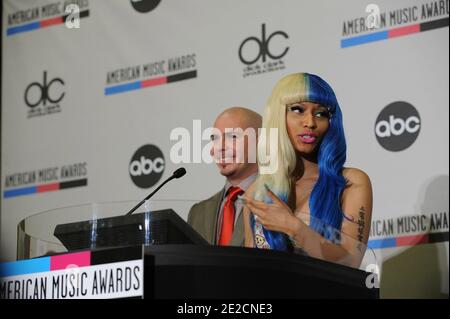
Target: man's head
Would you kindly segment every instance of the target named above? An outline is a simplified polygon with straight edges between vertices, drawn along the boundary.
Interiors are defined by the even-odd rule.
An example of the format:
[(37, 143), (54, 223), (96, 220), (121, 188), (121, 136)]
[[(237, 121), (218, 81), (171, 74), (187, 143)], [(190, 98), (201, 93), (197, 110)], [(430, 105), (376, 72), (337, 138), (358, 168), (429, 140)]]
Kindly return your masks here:
[(217, 118), (214, 124), (214, 131), (211, 137), (213, 141), (211, 153), (216, 162), (220, 172), (231, 184), (236, 185), (246, 178), (253, 174), (257, 173), (256, 151), (258, 131), (262, 124), (262, 119), (259, 114), (251, 110), (240, 107), (232, 107), (222, 112)]

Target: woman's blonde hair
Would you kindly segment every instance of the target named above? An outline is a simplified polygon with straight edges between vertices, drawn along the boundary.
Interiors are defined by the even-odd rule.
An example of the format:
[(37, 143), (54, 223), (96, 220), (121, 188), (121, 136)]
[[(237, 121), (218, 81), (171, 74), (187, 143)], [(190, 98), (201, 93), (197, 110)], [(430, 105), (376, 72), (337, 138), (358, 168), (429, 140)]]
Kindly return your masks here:
[[(329, 127), (319, 146), (318, 155), (319, 177), (311, 193), (309, 204), (311, 216), (340, 230), (343, 215), (340, 206), (340, 197), (346, 182), (342, 174), (342, 168), (346, 158), (346, 145), (342, 121), (342, 114), (335, 95), (330, 85), (318, 76), (308, 73), (295, 73), (284, 77), (278, 81), (274, 88), (265, 108), (261, 133), (258, 144), (258, 159), (259, 175), (256, 181), (254, 199), (270, 202), (264, 187), (268, 186), (283, 202), (289, 203), (289, 197), (297, 164), (297, 154), (290, 140), (286, 124), (287, 105), (294, 103), (306, 101), (316, 103), (328, 108), (331, 115)], [(271, 248), (286, 250), (286, 241), (283, 234), (263, 230)], [(270, 129), (278, 129), (278, 136), (276, 140), (270, 138)], [(267, 153), (274, 156), (267, 161)], [(268, 165), (270, 173), (264, 171)], [(314, 229), (314, 224), (310, 225)]]

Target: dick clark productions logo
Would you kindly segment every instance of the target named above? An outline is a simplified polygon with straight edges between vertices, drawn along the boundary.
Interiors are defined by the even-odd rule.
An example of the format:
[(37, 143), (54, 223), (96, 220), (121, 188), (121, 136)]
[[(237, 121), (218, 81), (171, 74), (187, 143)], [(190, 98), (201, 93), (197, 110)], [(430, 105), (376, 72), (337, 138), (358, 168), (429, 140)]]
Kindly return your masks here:
[(375, 133), (377, 140), (381, 146), (387, 150), (395, 152), (405, 150), (413, 144), (419, 135), (421, 123), (420, 115), (414, 106), (406, 102), (401, 101), (397, 101), (386, 106), (380, 113), (376, 121), (375, 128)]
[(284, 59), (289, 50), (289, 46), (286, 45), (286, 40), (290, 38), (286, 32), (279, 30), (266, 32), (266, 24), (261, 24), (261, 34), (258, 36), (251, 36), (244, 39), (239, 46), (238, 53), (239, 59), (245, 66), (243, 69), (243, 77), (258, 75), (285, 69), (286, 65)]
[(28, 118), (32, 117), (56, 113), (61, 111), (61, 107), (59, 103), (62, 101), (65, 95), (64, 88), (65, 84), (64, 80), (58, 77), (49, 77), (46, 70), (44, 71), (42, 81), (31, 82), (25, 89), (24, 98), (25, 103), (28, 107)]
[[(249, 65), (253, 64), (262, 58), (262, 62), (266, 62), (267, 56), (273, 60), (277, 60), (283, 58), (287, 53), (290, 47), (285, 47), (282, 52), (278, 54), (271, 51), (270, 42), (276, 37), (281, 37), (287, 40), (289, 37), (286, 32), (282, 31), (276, 31), (266, 36), (266, 28), (265, 24), (262, 24), (261, 29), (261, 39), (253, 36), (247, 38), (240, 44), (239, 51), (239, 57), (242, 63)], [(258, 49), (255, 51), (251, 48), (255, 43)], [(252, 46), (252, 42), (254, 43)]]
[(48, 82), (47, 77), (47, 71), (44, 71), (43, 75), (43, 79), (42, 83), (34, 82), (27, 86), (24, 97), (26, 105), (33, 108), (41, 104), (46, 107), (48, 101), (55, 104), (60, 102), (64, 98), (65, 93), (63, 92), (58, 95), (55, 88), (51, 89), (55, 86), (64, 86), (64, 81), (60, 78), (54, 78)]
[(130, 176), (135, 185), (141, 188), (150, 188), (158, 182), (162, 176), (165, 168), (165, 162), (163, 154), (161, 150), (155, 145), (148, 144), (139, 148), (134, 154), (131, 159), (129, 166), (129, 170)]

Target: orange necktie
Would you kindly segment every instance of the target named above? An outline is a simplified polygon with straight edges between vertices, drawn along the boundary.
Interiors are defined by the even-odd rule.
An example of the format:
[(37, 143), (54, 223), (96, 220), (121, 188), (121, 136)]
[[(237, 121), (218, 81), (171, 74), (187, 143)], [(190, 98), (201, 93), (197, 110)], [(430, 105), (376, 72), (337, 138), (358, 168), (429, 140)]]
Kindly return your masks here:
[(243, 190), (238, 187), (230, 187), (228, 191), (228, 196), (224, 205), (223, 210), (223, 217), (221, 230), (220, 234), (219, 245), (224, 246), (229, 245), (232, 237), (234, 227), (235, 213), (234, 203), (238, 195), (244, 192)]

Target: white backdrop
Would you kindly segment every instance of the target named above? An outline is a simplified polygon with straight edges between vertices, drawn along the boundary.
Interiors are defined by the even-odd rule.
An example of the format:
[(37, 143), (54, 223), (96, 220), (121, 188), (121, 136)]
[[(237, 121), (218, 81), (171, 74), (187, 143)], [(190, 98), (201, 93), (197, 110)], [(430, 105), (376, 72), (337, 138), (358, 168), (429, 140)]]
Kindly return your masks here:
[[(193, 136), (193, 120), (201, 120), (202, 129), (211, 126), (217, 114), (227, 107), (239, 105), (261, 112), (275, 82), (286, 74), (302, 71), (318, 74), (328, 81), (335, 90), (343, 112), (348, 146), (347, 166), (359, 167), (370, 175), (374, 189), (373, 232), (369, 242), (383, 261), (382, 296), (448, 296), (448, 247), (449, 141), (448, 108), (449, 66), (448, 1), (377, 1), (382, 23), (379, 29), (365, 30), (361, 23), (369, 15), (364, 11), (369, 2), (355, 0), (337, 1), (250, 0), (244, 1), (158, 1), (96, 0), (64, 1), (42, 0), (7, 0), (3, 2), (2, 65), (1, 260), (11, 260), (16, 258), (16, 226), (23, 218), (48, 209), (93, 202), (140, 199), (150, 192), (154, 187), (140, 188), (131, 180), (129, 168), (133, 155), (142, 145), (153, 144), (161, 150), (165, 163), (161, 179), (167, 178), (179, 166), (185, 166), (189, 174), (158, 192), (157, 199), (201, 200), (208, 197), (222, 187), (224, 181), (214, 166), (203, 163), (177, 164), (170, 161), (170, 151), (176, 141), (170, 141), (170, 132), (177, 127), (185, 127)], [(377, 140), (375, 129), (377, 123), (401, 118), (405, 121), (415, 115), (420, 122), (410, 122), (409, 130)], [(62, 23), (66, 1), (78, 3), (81, 13), (79, 29)], [(109, 95), (116, 85), (141, 86), (140, 81), (155, 80), (169, 83)], [(245, 60), (253, 59), (267, 47), (266, 54), (250, 65), (243, 64), (239, 56), (240, 45), (249, 37), (255, 37), (263, 45), (259, 48), (254, 38), (244, 44), (241, 53)], [(47, 179), (39, 178), (39, 171), (52, 168), (56, 175)], [(119, 77), (120, 70), (131, 67), (138, 70), (127, 78)], [(64, 185), (68, 188), (49, 192), (42, 186), (49, 185)], [(422, 229), (414, 226), (421, 215), (427, 223)], [(385, 107), (397, 101), (405, 102), (396, 109)], [(181, 74), (191, 78), (179, 81), (172, 76)], [(392, 226), (392, 231), (383, 231), (383, 224)], [(67, 176), (61, 176), (68, 166), (72, 168)], [(187, 210), (178, 212), (183, 218), (187, 218)], [(392, 132), (402, 130), (399, 123)]]

